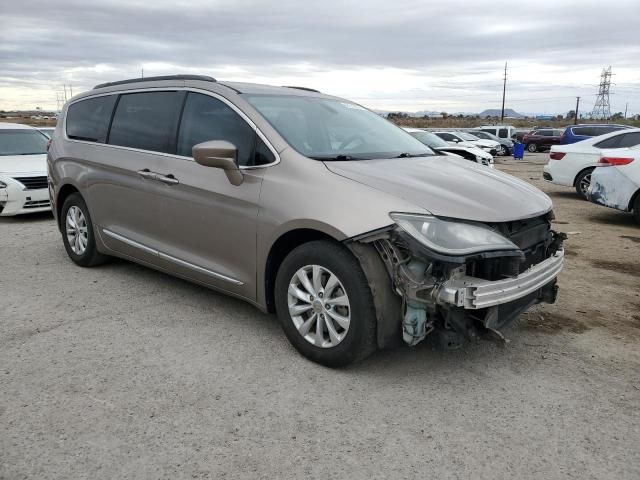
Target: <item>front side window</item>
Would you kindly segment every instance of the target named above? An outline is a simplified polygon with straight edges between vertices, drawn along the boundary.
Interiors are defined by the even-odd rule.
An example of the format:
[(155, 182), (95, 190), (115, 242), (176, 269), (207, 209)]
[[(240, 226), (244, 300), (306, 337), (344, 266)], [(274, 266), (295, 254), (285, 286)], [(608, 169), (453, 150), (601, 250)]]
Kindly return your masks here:
[(450, 142), (455, 140), (457, 138), (453, 135), (445, 132), (442, 132), (435, 134), (444, 140)]
[(225, 140), (235, 145), (237, 149), (237, 161), (239, 166), (252, 166), (274, 162), (273, 155), (264, 144), (256, 147), (256, 152), (254, 156), (254, 145), (257, 136), (253, 128), (230, 107), (222, 101), (207, 95), (190, 92), (185, 104), (178, 137), (177, 154), (185, 156), (191, 156), (193, 146), (203, 142), (215, 140)]
[(296, 151), (308, 157), (321, 160), (354, 160), (432, 155), (432, 151), (409, 134), (378, 115), (358, 105), (343, 100), (306, 96), (258, 94), (244, 94), (244, 98), (253, 106)]
[(450, 146), (443, 139), (436, 135), (430, 132), (424, 131), (419, 132), (409, 132), (412, 136), (428, 147), (437, 149), (440, 148), (446, 148)]
[(0, 129), (0, 156), (19, 155), (24, 155), (45, 154), (48, 137), (42, 133), (36, 130), (26, 129)]
[(479, 140), (479, 138), (471, 134), (463, 132), (457, 134), (458, 138), (459, 138), (466, 141), (475, 141)]
[(66, 119), (66, 128), (67, 136), (71, 139), (81, 140), (101, 143), (105, 143), (110, 120), (117, 95), (107, 95), (79, 101), (70, 105), (67, 112)]
[(180, 110), (183, 100), (183, 93), (167, 91), (165, 92), (148, 92), (125, 94), (121, 95), (117, 105), (108, 139), (108, 144), (166, 153), (174, 153), (176, 133)]

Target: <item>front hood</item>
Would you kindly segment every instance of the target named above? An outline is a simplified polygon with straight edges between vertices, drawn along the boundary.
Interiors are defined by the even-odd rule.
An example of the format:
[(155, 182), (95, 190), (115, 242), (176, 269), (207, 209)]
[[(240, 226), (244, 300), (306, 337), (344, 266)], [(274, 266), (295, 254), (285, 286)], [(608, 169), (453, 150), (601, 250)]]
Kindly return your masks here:
[(46, 154), (39, 154), (35, 155), (18, 155), (0, 156), (0, 175), (4, 174), (11, 176), (17, 174), (31, 174), (46, 175), (47, 169), (46, 158)]
[(499, 143), (492, 140), (480, 139), (476, 142), (477, 145), (490, 148), (495, 148), (500, 145), (499, 144)]
[(337, 162), (326, 162), (327, 168), (334, 173), (407, 201), (438, 216), (485, 222), (501, 222), (538, 216), (551, 210), (552, 203), (548, 196), (533, 186), (510, 175), (461, 159), (450, 157), (445, 161), (437, 157), (418, 157), (403, 159), (389, 159)]

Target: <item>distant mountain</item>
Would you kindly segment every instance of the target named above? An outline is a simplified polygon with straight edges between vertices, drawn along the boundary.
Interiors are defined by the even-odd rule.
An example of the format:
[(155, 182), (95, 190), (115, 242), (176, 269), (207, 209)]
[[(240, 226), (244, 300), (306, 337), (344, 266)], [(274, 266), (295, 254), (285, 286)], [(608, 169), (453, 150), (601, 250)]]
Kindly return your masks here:
[[(486, 109), (479, 114), (480, 117), (501, 117), (501, 109)], [(505, 109), (504, 114), (505, 117), (514, 118), (523, 118), (526, 116), (517, 112), (512, 109)]]

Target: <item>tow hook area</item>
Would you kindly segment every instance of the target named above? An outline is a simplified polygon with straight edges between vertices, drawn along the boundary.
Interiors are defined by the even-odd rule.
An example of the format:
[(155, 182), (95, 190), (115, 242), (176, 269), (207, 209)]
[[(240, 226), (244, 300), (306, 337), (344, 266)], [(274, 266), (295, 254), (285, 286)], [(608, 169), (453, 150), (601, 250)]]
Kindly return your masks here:
[[(413, 346), (422, 341), (433, 328), (432, 321), (429, 325), (427, 322), (427, 311), (425, 305), (411, 299), (406, 299), (405, 313), (403, 319), (403, 341), (409, 345)], [(415, 285), (423, 285), (427, 271), (427, 265), (423, 262), (417, 259), (413, 259), (400, 268), (404, 268), (404, 272), (409, 283)]]

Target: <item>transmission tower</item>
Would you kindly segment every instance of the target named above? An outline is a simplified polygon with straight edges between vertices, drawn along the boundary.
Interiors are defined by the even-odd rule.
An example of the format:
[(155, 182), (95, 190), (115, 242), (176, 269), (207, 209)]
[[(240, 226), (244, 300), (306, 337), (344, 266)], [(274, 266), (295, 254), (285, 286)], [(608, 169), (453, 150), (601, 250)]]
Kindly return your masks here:
[(599, 92), (593, 109), (591, 115), (592, 118), (607, 120), (609, 120), (611, 116), (610, 105), (610, 90), (612, 71), (610, 66), (602, 70), (599, 88)]

